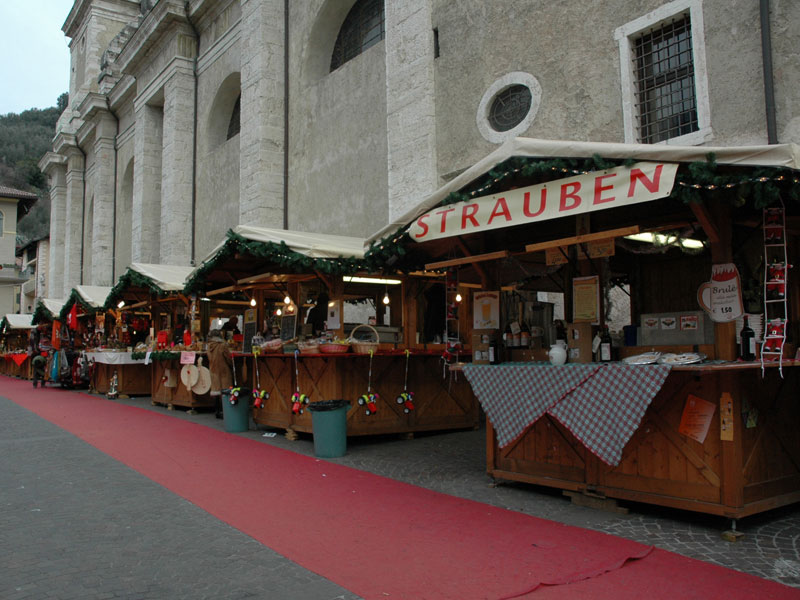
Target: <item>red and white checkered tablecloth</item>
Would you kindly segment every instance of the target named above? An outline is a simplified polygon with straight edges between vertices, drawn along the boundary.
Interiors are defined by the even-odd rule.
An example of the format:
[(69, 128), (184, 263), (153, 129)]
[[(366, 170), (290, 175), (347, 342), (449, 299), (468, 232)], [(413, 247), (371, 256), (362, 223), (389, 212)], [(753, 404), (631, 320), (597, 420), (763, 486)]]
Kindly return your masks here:
[(621, 459), (622, 450), (639, 425), (648, 406), (663, 384), (670, 370), (668, 365), (629, 365), (621, 363), (605, 363), (567, 364), (561, 366), (529, 364), (465, 365), (463, 371), (495, 430), (500, 447), (507, 446), (544, 414), (548, 413), (560, 422), (591, 451), (609, 465), (616, 466)]

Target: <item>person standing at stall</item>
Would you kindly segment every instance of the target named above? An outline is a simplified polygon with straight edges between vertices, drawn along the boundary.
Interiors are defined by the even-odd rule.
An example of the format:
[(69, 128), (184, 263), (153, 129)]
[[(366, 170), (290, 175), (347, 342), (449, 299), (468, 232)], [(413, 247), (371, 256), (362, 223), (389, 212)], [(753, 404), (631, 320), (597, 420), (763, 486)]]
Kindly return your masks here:
[(222, 390), (232, 387), (233, 380), (232, 377), (233, 361), (231, 352), (227, 343), (224, 339), (222, 331), (216, 329), (209, 332), (208, 339), (208, 351), (209, 369), (211, 377), (211, 386), (210, 395), (215, 398), (216, 408), (216, 418), (222, 418), (223, 414), (222, 410), (221, 395)]
[(325, 324), (327, 316), (327, 312), (329, 297), (327, 293), (321, 291), (314, 306), (309, 310), (306, 323), (312, 325), (313, 333), (314, 336), (318, 336), (325, 331)]

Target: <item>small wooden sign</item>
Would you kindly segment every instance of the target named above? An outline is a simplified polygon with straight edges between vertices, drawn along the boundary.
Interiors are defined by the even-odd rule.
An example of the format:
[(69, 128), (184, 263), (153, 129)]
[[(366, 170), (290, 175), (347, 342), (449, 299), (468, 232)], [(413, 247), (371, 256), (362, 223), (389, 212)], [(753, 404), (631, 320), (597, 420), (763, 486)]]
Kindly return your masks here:
[(555, 248), (549, 248), (545, 249), (546, 259), (546, 265), (550, 266), (555, 265), (566, 264), (568, 261), (568, 257), (566, 253), (569, 249), (561, 247), (557, 247)]

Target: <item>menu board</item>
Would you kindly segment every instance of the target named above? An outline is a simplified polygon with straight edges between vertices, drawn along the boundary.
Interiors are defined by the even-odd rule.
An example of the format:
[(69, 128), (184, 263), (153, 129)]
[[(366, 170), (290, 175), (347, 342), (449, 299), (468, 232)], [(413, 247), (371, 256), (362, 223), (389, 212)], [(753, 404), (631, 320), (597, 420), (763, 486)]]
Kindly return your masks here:
[(287, 341), (293, 339), (296, 335), (297, 317), (296, 313), (291, 315), (285, 315), (281, 317), (281, 341)]
[(573, 278), (573, 322), (578, 323), (584, 322), (599, 325), (600, 302), (599, 289), (600, 288), (598, 275), (588, 277)]

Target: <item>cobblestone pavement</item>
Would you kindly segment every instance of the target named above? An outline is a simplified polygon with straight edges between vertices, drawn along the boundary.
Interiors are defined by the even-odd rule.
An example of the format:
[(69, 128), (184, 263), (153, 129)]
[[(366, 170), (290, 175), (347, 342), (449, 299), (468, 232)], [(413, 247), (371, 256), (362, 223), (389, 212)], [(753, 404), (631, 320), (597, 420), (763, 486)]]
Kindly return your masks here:
[[(0, 598), (8, 600), (49, 598), (99, 600), (108, 598), (155, 599), (231, 599), (248, 598), (349, 599), (357, 597), (331, 582), (296, 565), (64, 431), (1, 397), (0, 391), (0, 542)], [(445, 493), (552, 520), (617, 535), (800, 588), (800, 504), (738, 521), (737, 529), (745, 534), (739, 543), (726, 542), (719, 536), (731, 523), (725, 519), (631, 503), (623, 504), (631, 511), (625, 515), (574, 505), (557, 490), (511, 482), (493, 487), (485, 472), (485, 429), (420, 435), (411, 440), (392, 436), (348, 439), (348, 453), (334, 462)], [(288, 441), (281, 431), (252, 427), (250, 431), (238, 435), (313, 457), (313, 438), (301, 434), (299, 441)], [(194, 414), (152, 405), (148, 397), (116, 401), (222, 430), (224, 424), (211, 413)]]

